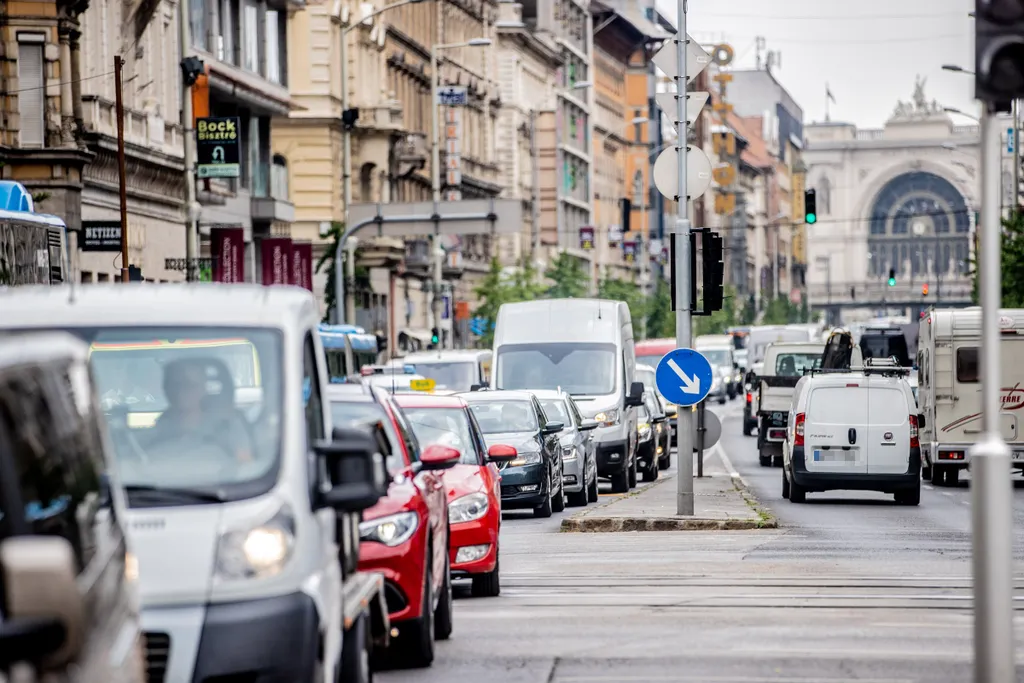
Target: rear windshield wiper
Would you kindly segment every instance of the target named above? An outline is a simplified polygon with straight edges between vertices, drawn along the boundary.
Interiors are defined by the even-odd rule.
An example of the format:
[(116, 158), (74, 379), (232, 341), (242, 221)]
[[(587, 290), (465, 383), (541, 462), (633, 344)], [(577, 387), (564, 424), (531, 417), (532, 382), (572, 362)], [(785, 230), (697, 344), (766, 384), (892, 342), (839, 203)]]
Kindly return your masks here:
[(127, 494), (150, 493), (163, 494), (168, 496), (192, 500), (197, 502), (222, 503), (227, 500), (221, 493), (189, 488), (156, 486), (150, 485), (126, 485), (124, 488)]

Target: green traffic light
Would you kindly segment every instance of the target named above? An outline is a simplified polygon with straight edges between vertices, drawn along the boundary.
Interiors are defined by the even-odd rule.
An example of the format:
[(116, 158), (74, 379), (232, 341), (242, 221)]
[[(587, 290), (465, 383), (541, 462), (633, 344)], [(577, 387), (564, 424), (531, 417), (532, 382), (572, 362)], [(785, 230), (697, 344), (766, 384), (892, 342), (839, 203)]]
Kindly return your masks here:
[(808, 224), (812, 224), (816, 223), (816, 214), (812, 213), (808, 213), (805, 218), (805, 222)]
[(888, 281), (888, 285), (893, 288), (896, 284), (896, 279), (891, 277)]

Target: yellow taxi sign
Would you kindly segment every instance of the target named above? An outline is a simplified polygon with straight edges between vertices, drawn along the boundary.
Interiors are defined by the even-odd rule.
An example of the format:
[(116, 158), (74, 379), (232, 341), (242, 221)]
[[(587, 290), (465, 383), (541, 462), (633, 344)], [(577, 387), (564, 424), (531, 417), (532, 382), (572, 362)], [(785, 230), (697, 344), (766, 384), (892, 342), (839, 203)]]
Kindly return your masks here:
[(436, 382), (434, 379), (427, 378), (423, 379), (414, 379), (410, 381), (410, 388), (413, 390), (427, 392), (431, 391), (436, 387)]

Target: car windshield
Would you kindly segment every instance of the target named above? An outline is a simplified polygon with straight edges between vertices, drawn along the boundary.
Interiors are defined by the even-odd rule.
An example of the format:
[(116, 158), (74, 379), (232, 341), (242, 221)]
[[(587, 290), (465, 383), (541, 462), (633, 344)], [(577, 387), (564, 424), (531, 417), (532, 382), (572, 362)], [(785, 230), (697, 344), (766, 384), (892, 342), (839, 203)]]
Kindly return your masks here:
[(421, 446), (440, 445), (450, 447), (460, 452), (460, 464), (480, 465), (480, 461), (474, 441), (467, 412), (460, 408), (415, 407), (417, 408), (402, 408)]
[(489, 434), (527, 432), (539, 431), (539, 427), (536, 414), (530, 402), (522, 400), (515, 400), (503, 401), (492, 400), (473, 403), (470, 406), (483, 434)]
[(404, 460), (401, 454), (401, 446), (393, 424), (383, 407), (376, 402), (332, 401), (330, 405), (332, 416), (332, 421), (335, 426), (358, 425), (362, 426), (377, 421), (382, 423), (392, 450), (388, 455), (386, 465), (389, 472), (396, 472), (404, 468)]
[[(283, 406), (282, 373), (283, 361), (281, 335), (276, 330), (209, 327), (96, 327), (66, 329), (90, 345), (90, 361), (100, 402), (108, 422), (119, 473), (131, 506), (154, 504), (136, 497), (135, 492), (192, 490), (218, 501), (238, 500), (261, 495), (274, 486), (279, 468)], [(194, 503), (194, 499), (182, 498), (181, 504)]]
[(656, 368), (663, 358), (664, 354), (658, 354), (644, 355), (636, 354), (636, 363), (650, 366), (651, 367)]
[(798, 377), (803, 375), (808, 370), (820, 367), (821, 358), (821, 354), (815, 353), (780, 353), (776, 360), (776, 375), (787, 377)]
[(436, 389), (441, 389), (462, 392), (469, 391), (477, 381), (476, 364), (471, 361), (449, 362), (422, 361), (413, 363), (417, 373), (436, 382)]
[(543, 409), (549, 421), (553, 421), (560, 422), (567, 427), (572, 426), (572, 421), (568, 414), (563, 400), (559, 399), (547, 399), (540, 401)]
[(726, 349), (697, 349), (697, 351), (707, 359), (712, 366), (732, 368), (730, 360), (730, 350)]
[(615, 391), (617, 371), (616, 348), (613, 344), (595, 343), (542, 343), (530, 344), (506, 345), (499, 347), (497, 364), (499, 369), (497, 388), (502, 389), (561, 390), (573, 395), (599, 395), (610, 394)]
[(642, 382), (646, 389), (652, 389), (656, 388), (656, 374), (654, 371), (642, 370), (636, 370), (636, 381)]

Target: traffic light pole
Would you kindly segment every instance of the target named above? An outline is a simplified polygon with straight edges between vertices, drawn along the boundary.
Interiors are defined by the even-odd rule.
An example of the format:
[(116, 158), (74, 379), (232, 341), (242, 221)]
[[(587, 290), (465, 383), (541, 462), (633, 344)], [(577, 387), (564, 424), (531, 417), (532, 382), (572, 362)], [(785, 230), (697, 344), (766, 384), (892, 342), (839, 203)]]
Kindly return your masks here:
[(991, 108), (987, 105), (981, 119), (982, 191), (979, 268), (979, 285), (982, 308), (981, 341), (983, 436), (970, 451), (974, 617), (974, 683), (1012, 683), (1016, 680), (1013, 628), (1013, 561), (1011, 457), (1010, 450), (1001, 435), (1001, 399), (999, 310), (1001, 303), (1001, 136)]
[[(692, 343), (691, 292), (691, 279), (695, 274), (691, 272), (690, 244), (689, 199), (687, 189), (687, 148), (688, 128), (686, 110), (688, 94), (687, 59), (687, 0), (677, 0), (678, 32), (676, 42), (677, 80), (676, 105), (677, 136), (676, 147), (677, 177), (677, 214), (675, 230), (675, 252), (676, 348), (690, 348)], [(681, 406), (677, 411), (677, 456), (679, 471), (677, 487), (677, 514), (693, 516), (694, 512), (694, 494), (693, 459), (694, 431), (693, 411)]]

